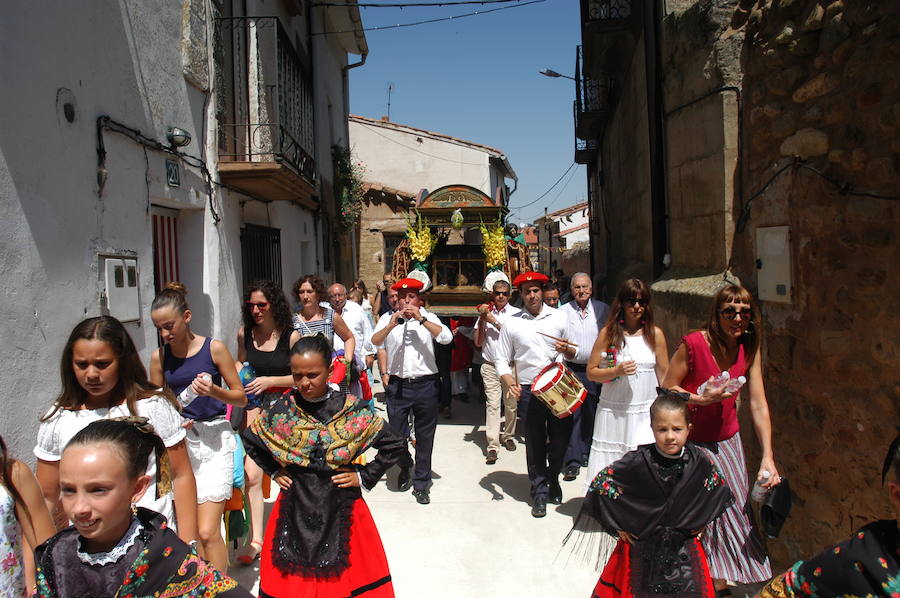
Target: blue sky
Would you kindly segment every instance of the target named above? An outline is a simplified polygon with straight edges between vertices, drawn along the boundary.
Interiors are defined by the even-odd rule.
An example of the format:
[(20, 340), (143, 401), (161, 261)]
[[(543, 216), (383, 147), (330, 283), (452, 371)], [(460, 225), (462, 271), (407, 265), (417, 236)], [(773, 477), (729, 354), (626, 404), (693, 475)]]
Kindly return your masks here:
[[(572, 111), (575, 84), (569, 79), (543, 77), (537, 72), (546, 67), (573, 76), (576, 48), (580, 41), (578, 0), (548, 0), (544, 2), (451, 21), (404, 28), (366, 32), (370, 53), (365, 65), (350, 72), (351, 113), (376, 119), (386, 114), (387, 84), (392, 81), (396, 87), (391, 99), (391, 120), (495, 147), (505, 152), (520, 181), (510, 202), (513, 222), (529, 222), (543, 214), (545, 205), (552, 211), (583, 201), (586, 193), (585, 167), (577, 164), (556, 188), (535, 204), (516, 212), (516, 208), (535, 200), (551, 186), (573, 162), (574, 150)], [(506, 4), (416, 8), (360, 8), (365, 27), (405, 23), (514, 5)]]

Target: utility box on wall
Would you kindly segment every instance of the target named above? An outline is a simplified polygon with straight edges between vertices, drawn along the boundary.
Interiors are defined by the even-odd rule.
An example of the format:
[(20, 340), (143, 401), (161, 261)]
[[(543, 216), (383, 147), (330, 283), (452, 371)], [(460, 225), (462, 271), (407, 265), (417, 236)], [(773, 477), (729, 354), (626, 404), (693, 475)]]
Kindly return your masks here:
[(756, 251), (758, 274), (758, 292), (760, 300), (784, 303), (790, 303), (792, 298), (791, 256), (790, 245), (790, 227), (785, 226), (756, 228)]
[(102, 288), (101, 303), (105, 303), (106, 313), (124, 322), (139, 320), (140, 316), (139, 281), (137, 269), (137, 258), (132, 256), (99, 256)]

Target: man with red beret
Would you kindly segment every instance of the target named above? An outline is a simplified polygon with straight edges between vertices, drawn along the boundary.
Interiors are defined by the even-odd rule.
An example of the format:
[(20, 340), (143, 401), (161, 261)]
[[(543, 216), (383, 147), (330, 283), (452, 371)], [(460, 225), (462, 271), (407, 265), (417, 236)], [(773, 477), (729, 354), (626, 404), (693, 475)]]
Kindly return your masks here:
[[(575, 348), (565, 343), (553, 340), (545, 335), (561, 339), (567, 338), (568, 326), (565, 316), (558, 310), (543, 303), (543, 291), (549, 279), (546, 275), (534, 272), (527, 272), (518, 276), (513, 282), (518, 288), (524, 303), (524, 310), (508, 318), (500, 333), (497, 349), (496, 369), (512, 395), (520, 398), (519, 414), (524, 414), (527, 466), (533, 500), (532, 513), (533, 517), (543, 517), (546, 513), (546, 504), (548, 500), (556, 504), (562, 504), (562, 492), (559, 482), (559, 477), (572, 429), (572, 418), (557, 419), (545, 404), (531, 395), (531, 385), (541, 370), (554, 361), (560, 361), (563, 356), (571, 359), (575, 354)], [(514, 378), (509, 363), (515, 361), (518, 379)]]
[(430, 500), (431, 462), (434, 437), (438, 417), (439, 381), (433, 341), (446, 346), (452, 341), (452, 333), (436, 316), (424, 310), (420, 292), (424, 286), (421, 281), (405, 277), (390, 287), (398, 292), (397, 310), (390, 316), (379, 319), (372, 337), (372, 344), (385, 350), (387, 360), (386, 371), (389, 376), (385, 392), (389, 422), (394, 429), (405, 437), (409, 437), (409, 415), (413, 415), (416, 441), (414, 471), (410, 479), (410, 470), (413, 466), (413, 459), (407, 451), (400, 463), (401, 471), (398, 481), (400, 489), (405, 492), (412, 484), (414, 497), (419, 504), (428, 504)]

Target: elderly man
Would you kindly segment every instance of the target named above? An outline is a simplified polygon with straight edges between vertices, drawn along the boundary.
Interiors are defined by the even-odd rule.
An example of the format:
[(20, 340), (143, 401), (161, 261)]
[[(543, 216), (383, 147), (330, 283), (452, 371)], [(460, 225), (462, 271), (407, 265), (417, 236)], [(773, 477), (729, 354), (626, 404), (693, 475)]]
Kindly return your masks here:
[[(491, 303), (479, 309), (480, 315), (475, 326), (474, 344), (481, 349), (484, 363), (480, 366), (486, 397), (486, 427), (487, 445), (486, 464), (495, 464), (498, 458), (498, 451), (501, 444), (509, 451), (516, 451), (515, 434), (517, 411), (517, 398), (510, 396), (508, 389), (501, 381), (495, 365), (497, 357), (497, 346), (503, 326), (509, 317), (520, 312), (518, 308), (509, 305), (511, 285), (503, 279), (493, 284)], [(501, 431), (500, 414), (501, 401), (504, 407), (506, 422)]]
[[(404, 278), (391, 287), (398, 292), (398, 309), (392, 315), (383, 317), (377, 322), (371, 343), (386, 350), (388, 381), (386, 390), (387, 408), (390, 425), (405, 438), (409, 436), (409, 415), (413, 414), (416, 443), (415, 450), (415, 467), (412, 479), (413, 495), (419, 504), (428, 504), (430, 500), (431, 462), (434, 437), (438, 414), (438, 370), (435, 358), (434, 344), (448, 345), (452, 339), (452, 333), (435, 315), (426, 311), (419, 293), (423, 287), (423, 282), (410, 278)], [(410, 485), (410, 470), (414, 461), (406, 450), (400, 461), (401, 472), (398, 481), (400, 489), (405, 491)]]
[[(495, 364), (496, 369), (512, 396), (522, 400), (520, 408), (526, 408), (525, 427), (527, 469), (533, 498), (532, 517), (546, 516), (546, 504), (548, 500), (556, 504), (562, 504), (562, 493), (559, 478), (572, 428), (572, 417), (557, 418), (543, 402), (531, 395), (533, 381), (543, 368), (562, 357), (573, 358), (576, 352), (569, 344), (549, 338), (565, 339), (567, 332), (567, 321), (561, 312), (543, 303), (543, 290), (549, 279), (546, 275), (534, 272), (528, 272), (518, 276), (514, 281), (524, 301), (524, 310), (509, 317), (500, 332)], [(516, 362), (517, 378), (513, 376), (510, 362)]]
[[(334, 283), (328, 289), (330, 307), (338, 314), (341, 315), (356, 340), (355, 356), (357, 369), (362, 372), (373, 363), (375, 356), (375, 349), (371, 342), (371, 336), (373, 332), (371, 323), (362, 306), (357, 303), (347, 300), (347, 291), (345, 286), (339, 283)], [(333, 342), (335, 350), (343, 350), (343, 341), (337, 335)]]
[(573, 299), (559, 309), (567, 318), (571, 341), (578, 345), (575, 356), (567, 360), (566, 364), (584, 385), (588, 394), (581, 408), (573, 414), (573, 429), (565, 460), (564, 481), (571, 481), (576, 479), (582, 466), (586, 467), (591, 447), (594, 422), (601, 385), (587, 379), (586, 366), (594, 344), (607, 319), (609, 307), (606, 303), (592, 298), (592, 282), (588, 273), (580, 272), (571, 276), (571, 290)]

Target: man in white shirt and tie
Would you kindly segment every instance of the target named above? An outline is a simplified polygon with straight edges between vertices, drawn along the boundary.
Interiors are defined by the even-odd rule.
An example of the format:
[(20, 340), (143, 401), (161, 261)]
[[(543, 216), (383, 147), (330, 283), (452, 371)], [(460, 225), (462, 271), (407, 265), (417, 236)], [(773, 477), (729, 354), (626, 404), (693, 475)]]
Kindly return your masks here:
[[(410, 278), (405, 278), (392, 285), (398, 293), (397, 312), (379, 319), (372, 337), (372, 344), (385, 350), (389, 378), (386, 393), (387, 410), (390, 425), (404, 437), (409, 437), (409, 414), (413, 414), (416, 443), (414, 470), (411, 482), (414, 497), (419, 504), (428, 504), (430, 500), (431, 463), (434, 438), (438, 414), (439, 382), (433, 342), (446, 345), (452, 341), (452, 333), (435, 315), (425, 310), (419, 294), (423, 287), (423, 282)], [(413, 459), (407, 451), (400, 463), (401, 471), (398, 481), (401, 491), (410, 487), (410, 469), (413, 465)]]
[[(474, 342), (482, 351), (483, 363), (480, 368), (486, 396), (486, 429), (487, 443), (486, 464), (493, 464), (497, 462), (499, 448), (501, 444), (509, 451), (516, 451), (515, 434), (517, 407), (517, 397), (511, 396), (506, 385), (501, 381), (495, 365), (497, 348), (502, 328), (507, 319), (521, 310), (509, 304), (511, 285), (506, 280), (499, 280), (493, 284), (491, 303), (479, 308), (480, 316), (476, 323)], [(504, 407), (505, 423), (501, 431), (500, 416), (501, 401)]]
[[(553, 340), (547, 336), (565, 340), (567, 332), (567, 322), (561, 311), (543, 304), (543, 290), (549, 279), (546, 275), (534, 272), (528, 272), (518, 276), (514, 281), (524, 302), (524, 309), (508, 318), (501, 330), (495, 358), (495, 368), (513, 396), (520, 399), (519, 412), (525, 409), (526, 460), (533, 501), (532, 517), (545, 517), (547, 501), (562, 504), (562, 494), (559, 478), (572, 429), (572, 417), (558, 419), (544, 403), (531, 394), (532, 383), (539, 373), (552, 362), (575, 356), (575, 349), (566, 343)], [(510, 364), (515, 361), (518, 379), (515, 379)]]
[(569, 329), (569, 340), (578, 345), (575, 356), (566, 360), (566, 364), (586, 388), (588, 395), (581, 407), (573, 415), (573, 430), (566, 454), (563, 480), (568, 481), (576, 480), (581, 467), (586, 467), (590, 451), (595, 417), (601, 385), (587, 379), (586, 366), (594, 344), (608, 317), (609, 307), (606, 303), (592, 298), (592, 283), (589, 274), (578, 272), (571, 277), (571, 291), (573, 299), (561, 307), (560, 311), (566, 316)]

